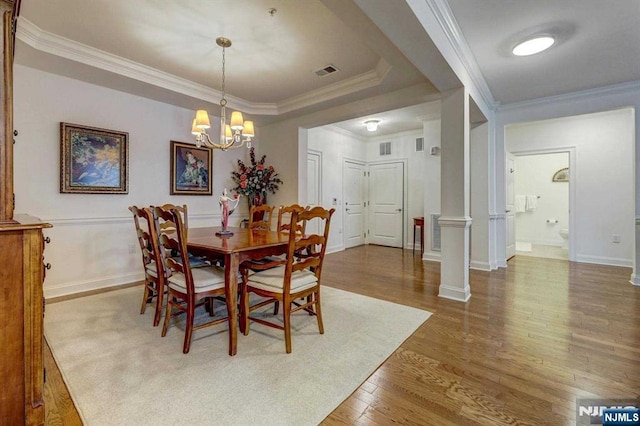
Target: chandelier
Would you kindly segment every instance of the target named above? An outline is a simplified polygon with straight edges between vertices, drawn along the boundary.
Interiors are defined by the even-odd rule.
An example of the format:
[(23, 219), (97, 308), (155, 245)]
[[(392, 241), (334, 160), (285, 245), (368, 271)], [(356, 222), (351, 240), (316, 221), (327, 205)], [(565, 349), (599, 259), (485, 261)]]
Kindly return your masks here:
[(230, 123), (226, 124), (226, 107), (227, 101), (225, 98), (225, 49), (232, 45), (231, 40), (224, 37), (218, 37), (216, 40), (217, 45), (223, 48), (222, 55), (222, 97), (220, 101), (221, 112), (220, 113), (220, 133), (218, 142), (212, 140), (210, 136), (206, 131), (210, 126), (209, 116), (207, 110), (198, 110), (192, 124), (192, 134), (196, 136), (196, 147), (204, 146), (225, 151), (229, 149), (242, 147), (246, 142), (247, 148), (251, 148), (251, 140), (254, 136), (254, 128), (253, 121), (248, 120), (244, 121), (241, 111), (233, 111), (231, 115)]

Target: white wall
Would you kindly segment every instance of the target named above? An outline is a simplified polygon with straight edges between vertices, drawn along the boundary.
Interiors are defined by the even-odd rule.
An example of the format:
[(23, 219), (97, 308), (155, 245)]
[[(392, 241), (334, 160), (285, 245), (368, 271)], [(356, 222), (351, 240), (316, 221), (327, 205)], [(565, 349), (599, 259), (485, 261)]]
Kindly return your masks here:
[[(336, 208), (331, 224), (328, 251), (344, 250), (343, 231), (344, 224), (343, 217), (344, 213), (343, 202), (343, 163), (345, 159), (365, 161), (365, 150), (363, 141), (352, 135), (333, 129), (329, 126), (309, 129), (307, 134), (308, 140), (308, 148), (322, 153), (322, 203), (325, 208)], [(335, 206), (332, 202), (335, 197), (337, 201)]]
[[(44, 284), (45, 295), (49, 297), (136, 281), (143, 278), (139, 250), (128, 206), (170, 203), (189, 205), (190, 226), (208, 226), (220, 223), (217, 197), (224, 187), (233, 187), (230, 175), (238, 157), (249, 159), (246, 150), (213, 153), (213, 196), (169, 196), (170, 140), (191, 142), (190, 125), (193, 115), (192, 111), (22, 66), (14, 65), (14, 126), (19, 132), (14, 149), (14, 176), (17, 213), (29, 213), (53, 224), (54, 228), (44, 231), (53, 240), (45, 249), (46, 262), (53, 264)], [(129, 132), (129, 194), (63, 194), (59, 193), (60, 155), (60, 121), (120, 131)], [(231, 218), (231, 223), (237, 223), (246, 213), (246, 205), (241, 203), (242, 209)], [(129, 253), (129, 244), (134, 244), (134, 254)]]
[[(424, 182), (423, 178), (427, 152), (415, 152), (415, 144), (416, 138), (423, 137), (423, 132), (419, 130), (369, 138), (365, 144), (365, 159), (368, 163), (401, 160), (407, 160), (407, 169), (408, 186), (405, 190), (407, 209), (405, 213), (404, 240), (405, 248), (411, 248), (413, 241), (413, 218), (424, 216)], [(391, 142), (391, 155), (380, 156), (379, 144), (384, 142)], [(419, 248), (419, 235), (416, 231), (416, 248)]]
[(553, 245), (562, 246), (563, 240), (559, 234), (559, 229), (569, 229), (569, 182), (553, 182), (552, 177), (558, 170), (569, 167), (569, 153), (551, 153), (549, 154), (517, 156), (515, 162), (515, 195), (534, 195), (538, 197), (536, 209), (523, 212), (516, 213), (516, 241), (529, 242), (534, 244)]
[[(576, 166), (572, 172), (571, 179), (575, 179), (576, 190), (575, 233), (575, 252), (577, 261), (627, 266), (633, 266), (635, 201), (634, 182), (635, 177), (634, 126), (634, 109), (626, 108), (617, 110), (507, 126), (505, 132), (507, 151), (515, 153), (563, 147), (576, 147)], [(612, 243), (612, 234), (621, 235), (620, 243)]]
[[(423, 259), (430, 260), (440, 261), (440, 251), (436, 251), (432, 250), (433, 237), (431, 231), (432, 227), (431, 218), (431, 214), (440, 214), (441, 202), (441, 193), (440, 189), (441, 175), (440, 154), (436, 155), (427, 155), (425, 158), (425, 167), (423, 172), (424, 190), (425, 239)], [(425, 147), (426, 152), (430, 152), (431, 147), (441, 147), (441, 121), (438, 119), (423, 122), (423, 131)]]

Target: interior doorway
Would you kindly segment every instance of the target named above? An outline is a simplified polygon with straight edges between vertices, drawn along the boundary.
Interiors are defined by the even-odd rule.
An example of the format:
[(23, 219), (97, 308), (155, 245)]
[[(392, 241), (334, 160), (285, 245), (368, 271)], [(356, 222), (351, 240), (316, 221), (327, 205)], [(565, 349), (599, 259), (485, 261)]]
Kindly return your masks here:
[(513, 163), (514, 191), (513, 211), (515, 219), (515, 256), (529, 256), (570, 260), (570, 253), (569, 231), (571, 218), (570, 199), (570, 178), (571, 174), (570, 159), (570, 152), (566, 151), (542, 152), (515, 154)]

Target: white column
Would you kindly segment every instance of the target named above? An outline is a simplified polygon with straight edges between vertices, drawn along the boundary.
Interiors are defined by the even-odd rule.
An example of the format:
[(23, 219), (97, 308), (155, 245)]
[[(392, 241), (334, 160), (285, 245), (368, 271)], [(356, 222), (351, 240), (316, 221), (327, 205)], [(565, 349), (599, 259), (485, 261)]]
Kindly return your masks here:
[(470, 207), (470, 189), (469, 136), (470, 132), (469, 113), (469, 98), (467, 90), (463, 87), (442, 93), (441, 129), (441, 215), (439, 222), (441, 229), (441, 281), (439, 291), (439, 296), (450, 299), (466, 302), (471, 296), (469, 284), (469, 228), (472, 220), (469, 215)]

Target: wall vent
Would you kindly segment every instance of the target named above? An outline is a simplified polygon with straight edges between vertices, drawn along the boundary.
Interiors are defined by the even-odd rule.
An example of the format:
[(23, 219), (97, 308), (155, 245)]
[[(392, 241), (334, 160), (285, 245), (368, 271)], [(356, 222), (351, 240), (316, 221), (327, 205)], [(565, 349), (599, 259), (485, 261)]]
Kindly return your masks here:
[(380, 155), (382, 156), (391, 154), (391, 142), (384, 142), (380, 143)]
[(430, 214), (431, 222), (431, 251), (441, 251), (441, 229), (438, 220), (440, 218), (440, 214)]
[(315, 74), (320, 77), (322, 77), (336, 72), (340, 70), (335, 66), (330, 64), (328, 65), (315, 71)]
[(424, 150), (424, 138), (420, 137), (421, 138), (416, 138), (415, 143), (415, 151), (418, 152), (423, 152)]

